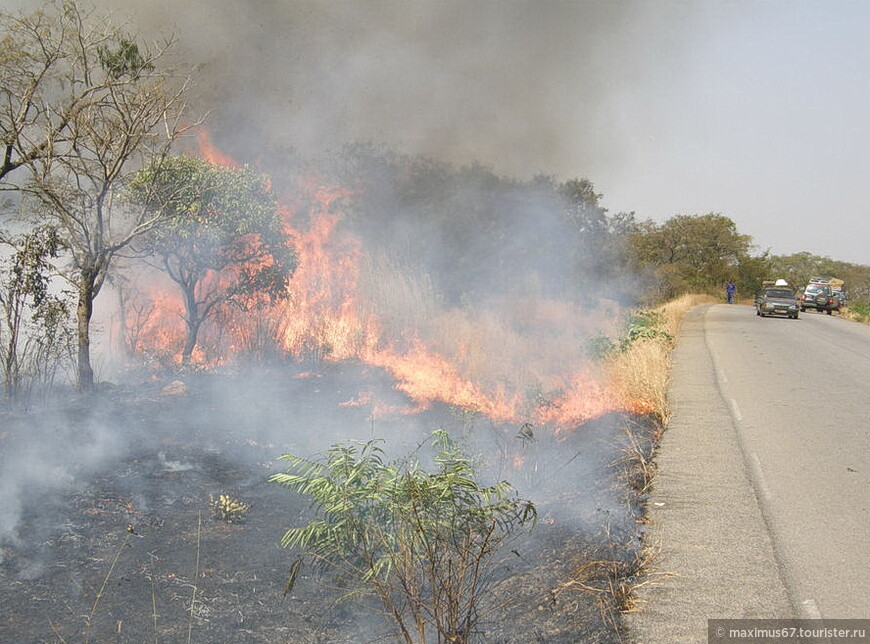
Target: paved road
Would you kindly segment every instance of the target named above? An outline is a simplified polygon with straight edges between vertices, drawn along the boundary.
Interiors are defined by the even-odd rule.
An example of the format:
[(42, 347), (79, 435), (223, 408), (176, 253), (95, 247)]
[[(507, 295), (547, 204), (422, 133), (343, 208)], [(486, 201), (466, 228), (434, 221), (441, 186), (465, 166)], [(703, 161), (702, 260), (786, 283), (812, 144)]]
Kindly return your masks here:
[(685, 320), (674, 354), (671, 393), (674, 416), (658, 452), (659, 478), (651, 503), (649, 540), (661, 549), (654, 582), (639, 593), (645, 604), (644, 612), (630, 616), (628, 621), (635, 643), (705, 642), (707, 618), (784, 617), (870, 618), (870, 372), (870, 329), (832, 316), (804, 313), (799, 320), (757, 318), (749, 306), (707, 305), (692, 310)]

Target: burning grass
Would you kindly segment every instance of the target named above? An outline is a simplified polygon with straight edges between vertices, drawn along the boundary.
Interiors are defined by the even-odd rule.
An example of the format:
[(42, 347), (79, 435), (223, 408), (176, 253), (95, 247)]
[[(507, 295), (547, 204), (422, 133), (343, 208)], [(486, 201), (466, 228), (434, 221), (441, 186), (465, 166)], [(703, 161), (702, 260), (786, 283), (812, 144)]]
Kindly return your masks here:
[[(497, 422), (478, 409), (435, 401), (423, 409), (398, 387), (388, 371), (359, 362), (323, 363), (273, 369), (257, 376), (186, 375), (181, 397), (158, 381), (137, 390), (113, 389), (100, 421), (123, 428), (104, 459), (90, 454), (81, 468), (74, 464), (94, 430), (78, 428), (72, 418), (93, 417), (97, 408), (76, 407), (47, 421), (77, 439), (65, 453), (70, 458), (41, 468), (63, 472), (51, 486), (19, 485), (15, 497), (25, 499), (14, 529), (4, 528), (0, 580), (9, 590), (0, 606), (0, 634), (12, 641), (104, 641), (134, 633), (158, 640), (184, 641), (189, 632), (208, 641), (343, 642), (374, 641), (384, 630), (381, 621), (367, 619), (351, 605), (335, 609), (336, 592), (294, 566), (295, 556), (278, 549), (279, 536), (307, 511), (303, 504), (264, 483), (277, 466), (274, 460), (283, 449), (323, 450), (332, 438), (389, 436), (398, 450), (413, 449), (419, 430), (445, 427), (468, 439), (496, 480), (509, 480), (539, 508), (540, 524), (500, 565), (480, 637), (489, 642), (621, 642), (621, 612), (635, 610), (633, 588), (650, 581), (643, 573), (653, 552), (643, 546), (644, 500), (655, 478), (654, 449), (667, 411), (666, 398), (648, 393), (666, 388), (670, 342), (642, 340), (607, 361), (608, 373), (627, 399), (651, 401), (647, 416), (605, 412), (560, 428), (536, 422)], [(28, 432), (51, 433), (36, 416), (11, 418), (0, 441), (4, 460), (16, 458), (18, 444)], [(696, 298), (684, 298), (659, 309), (671, 336)], [(224, 521), (214, 505), (221, 498), (244, 501), (244, 521)], [(530, 397), (541, 410), (556, 404), (539, 390)], [(457, 316), (464, 339), (472, 338), (476, 328)]]
[[(51, 436), (67, 457), (34, 470), (54, 469), (60, 476), (53, 485), (21, 488), (22, 514), (3, 534), (0, 582), (9, 590), (0, 602), (0, 633), (4, 641), (116, 641), (132, 637), (152, 641), (191, 641), (332, 642), (383, 641), (384, 622), (366, 617), (352, 604), (336, 607), (337, 591), (320, 582), (307, 568), (295, 569), (293, 588), (285, 592), (296, 556), (279, 548), (281, 535), (310, 512), (307, 501), (265, 481), (282, 467), (274, 459), (285, 450), (315, 454), (339, 437), (383, 435), (398, 454), (413, 450), (420, 432), (443, 427), (468, 441), (470, 453), (479, 454), (483, 474), (496, 480), (509, 480), (539, 508), (540, 524), (502, 556), (488, 600), (479, 639), (489, 642), (620, 642), (619, 605), (608, 601), (604, 611), (600, 593), (557, 591), (587, 561), (631, 562), (636, 558), (642, 524), (638, 494), (625, 481), (622, 467), (626, 423), (639, 433), (650, 420), (610, 413), (558, 435), (551, 427), (504, 425), (439, 404), (413, 416), (391, 414), (373, 419), (371, 403), (342, 407), (350, 383), (368, 382), (368, 388), (396, 410), (408, 405), (402, 394), (390, 388), (388, 375), (363, 365), (321, 365), (314, 371), (276, 370), (256, 376), (187, 375), (184, 397), (161, 393), (162, 381), (134, 389), (116, 388), (109, 396), (44, 417), (36, 415), (11, 419), (1, 444), (4, 459), (15, 458), (28, 435)], [(124, 443), (84, 467), (76, 467), (80, 450), (88, 450), (87, 427), (96, 419), (124, 435)], [(229, 522), (211, 512), (220, 495), (245, 503), (245, 521)], [(621, 563), (584, 576), (585, 583), (604, 589)]]
[[(665, 331), (635, 340), (602, 363), (586, 354), (589, 336), (614, 333), (622, 312), (615, 304), (573, 296), (563, 298), (537, 274), (520, 285), (500, 274), (502, 264), (487, 266), (497, 288), (454, 286), (448, 297), (415, 258), (364, 246), (342, 211), (351, 191), (313, 180), (281, 212), (300, 261), (280, 304), (220, 309), (199, 332), (194, 368), (177, 372), (184, 330), (179, 296), (156, 288), (125, 309), (116, 337), (154, 370), (148, 383), (136, 389), (118, 387), (99, 400), (77, 400), (56, 415), (25, 418), (0, 440), (1, 455), (17, 468), (0, 479), (17, 515), (1, 524), (0, 582), (13, 589), (0, 603), (0, 632), (11, 641), (123, 640), (130, 633), (157, 640), (233, 642), (338, 642), (383, 641), (383, 622), (365, 618), (352, 604), (336, 610), (337, 592), (296, 567), (294, 555), (278, 549), (279, 537), (309, 511), (304, 501), (266, 483), (279, 453), (314, 454), (339, 440), (385, 438), (399, 455), (418, 449), (422, 437), (442, 428), (468, 441), (486, 475), (509, 482), (538, 508), (539, 528), (501, 560), (478, 636), (492, 643), (532, 642), (621, 641), (619, 612), (630, 607), (631, 571), (636, 571), (643, 521), (643, 499), (654, 474), (651, 458), (661, 421), (667, 421), (668, 354), (681, 317), (695, 301), (687, 297), (656, 312)], [(106, 430), (99, 434), (112, 449), (92, 450), (95, 416)], [(33, 447), (32, 436), (58, 450), (50, 456)], [(470, 281), (478, 272), (478, 257), (467, 257)], [(182, 383), (164, 389), (157, 383), (168, 374)], [(33, 471), (57, 474), (46, 487)], [(507, 239), (527, 231), (506, 226)], [(551, 259), (546, 248), (528, 254)]]
[[(468, 284), (453, 285), (453, 297), (439, 291), (445, 280), (408, 251), (380, 245), (362, 230), (353, 210), (356, 192), (322, 177), (299, 178), (295, 193), (280, 200), (285, 229), (298, 256), (298, 265), (289, 279), (287, 297), (272, 305), (217, 309), (198, 333), (199, 342), (193, 353), (197, 368), (209, 369), (267, 357), (318, 362), (357, 360), (389, 372), (412, 401), (410, 412), (440, 402), (481, 413), (495, 422), (535, 422), (570, 426), (615, 410), (649, 411), (651, 403), (617, 394), (585, 353), (585, 340), (593, 333), (610, 333), (618, 314), (614, 303), (576, 297), (578, 293), (559, 293), (543, 284), (544, 275), (528, 276), (523, 283), (499, 278), (485, 290), (468, 274)], [(145, 300), (126, 307), (116, 337), (128, 338), (128, 348), (142, 358), (155, 358), (163, 369), (180, 362), (184, 328), (180, 295), (152, 285)], [(203, 142), (210, 159), (216, 153)], [(534, 256), (548, 255), (542, 248)], [(218, 157), (222, 165), (232, 162)]]
[(701, 303), (713, 301), (713, 297), (691, 294), (682, 296), (654, 309), (662, 333), (650, 338), (642, 338), (631, 343), (625, 350), (612, 353), (607, 360), (608, 377), (614, 382), (621, 398), (627, 406), (640, 404), (640, 408), (655, 414), (660, 418), (663, 425), (667, 426), (670, 416), (670, 408), (667, 396), (667, 390), (671, 365), (670, 358), (674, 340), (677, 336), (681, 324), (688, 310)]

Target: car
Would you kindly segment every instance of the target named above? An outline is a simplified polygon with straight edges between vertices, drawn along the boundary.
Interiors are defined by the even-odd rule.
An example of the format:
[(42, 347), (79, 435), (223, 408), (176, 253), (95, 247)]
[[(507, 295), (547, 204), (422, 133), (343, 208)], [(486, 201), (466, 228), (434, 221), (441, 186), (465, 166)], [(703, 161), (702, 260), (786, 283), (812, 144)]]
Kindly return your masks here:
[(834, 297), (838, 300), (838, 304), (837, 308), (838, 310), (846, 306), (846, 297), (844, 292), (839, 290), (834, 290), (833, 293)]
[(801, 307), (795, 294), (790, 288), (777, 287), (775, 288), (764, 288), (755, 299), (756, 309), (756, 314), (762, 317), (780, 315), (795, 319), (799, 319), (799, 313)]
[(800, 310), (814, 309), (820, 312), (825, 312), (830, 316), (834, 310), (839, 310), (839, 299), (834, 296), (832, 288), (827, 284), (810, 283), (806, 288), (800, 299)]

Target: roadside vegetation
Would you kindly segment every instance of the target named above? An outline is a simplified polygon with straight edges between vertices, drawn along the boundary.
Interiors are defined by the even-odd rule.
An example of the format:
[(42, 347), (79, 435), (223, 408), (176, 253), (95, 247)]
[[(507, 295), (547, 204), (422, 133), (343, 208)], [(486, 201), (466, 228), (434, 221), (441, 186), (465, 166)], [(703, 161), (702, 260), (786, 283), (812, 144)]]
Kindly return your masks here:
[[(105, 331), (92, 321), (105, 286), (123, 281), (122, 265), (131, 273), (158, 266), (175, 284), (183, 302), (180, 369), (190, 368), (210, 338), (228, 334), (241, 315), (291, 296), (286, 287), (298, 260), (275, 200), (276, 184), (295, 193), (303, 219), (317, 213), (297, 177), (273, 179), (244, 167), (232, 169), (182, 155), (180, 138), (201, 123), (189, 114), (186, 95), (192, 79), (165, 64), (175, 44), (171, 38), (149, 47), (129, 29), (67, 0), (26, 15), (0, 13), (0, 192), (0, 359), (4, 407), (27, 408), (65, 384), (91, 395), (100, 381), (91, 351), (93, 334)], [(685, 312), (700, 303), (723, 301), (726, 283), (733, 281), (741, 298), (750, 300), (764, 280), (784, 277), (796, 288), (817, 274), (843, 278), (850, 301), (843, 317), (870, 324), (870, 268), (803, 253), (779, 257), (759, 248), (726, 214), (712, 212), (675, 216), (662, 222), (641, 219), (633, 212), (608, 213), (591, 180), (540, 175), (527, 179), (505, 178), (478, 164), (462, 167), (369, 145), (354, 145), (306, 165), (348, 189), (342, 195), (344, 224), (370, 253), (360, 279), (369, 301), (395, 328), (397, 335), (424, 327), (443, 346), (456, 346), (481, 373), (510, 352), (529, 319), (588, 309), (600, 318), (624, 316), (616, 333), (588, 338), (584, 352), (606, 373), (625, 409), (667, 426), (671, 414), (667, 394), (671, 355)], [(435, 433), (435, 456), (428, 470), (415, 461), (388, 462), (377, 443), (334, 446), (323, 462), (286, 454), (290, 469), (272, 480), (311, 500), (318, 517), (286, 533), (282, 545), (299, 548), (315, 565), (334, 574), (346, 594), (372, 597), (405, 642), (467, 642), (483, 616), (491, 569), (512, 536), (535, 523), (535, 506), (517, 498), (509, 482), (485, 485), (477, 481), (474, 462), (443, 433)], [(650, 437), (627, 434), (626, 454), (639, 494), (648, 492), (654, 473)], [(534, 361), (563, 357), (578, 325), (568, 322), (534, 347)], [(229, 523), (242, 521), (249, 508), (244, 502), (222, 494), (211, 501), (212, 514)], [(610, 591), (620, 609), (631, 607), (625, 568), (617, 568)], [(522, 309), (527, 316), (512, 328), (497, 315), (503, 309)], [(475, 336), (486, 324), (499, 344), (486, 346)], [(549, 396), (532, 383), (523, 388), (537, 404)], [(324, 342), (307, 348), (320, 358), (337, 349)], [(479, 302), (496, 303), (477, 318), (469, 314)], [(580, 588), (590, 568), (580, 566), (576, 583)], [(219, 329), (211, 337), (200, 332), (209, 324)], [(512, 371), (506, 360), (497, 378)], [(286, 583), (292, 590), (297, 566)]]
[(658, 417), (663, 425), (667, 425), (671, 414), (667, 393), (671, 364), (671, 353), (683, 319), (688, 310), (701, 303), (717, 301), (712, 295), (687, 294), (678, 297), (653, 309), (630, 314), (627, 319), (624, 335), (613, 342), (613, 349), (603, 357), (610, 377), (626, 401), (641, 401), (644, 408)]
[(848, 304), (845, 308), (840, 311), (840, 315), (848, 319), (850, 319), (863, 324), (870, 324), (870, 303), (859, 301)]
[[(316, 514), (306, 525), (289, 529), (281, 540), (284, 547), (299, 550), (308, 563), (333, 578), (343, 598), (367, 607), (366, 598), (375, 600), (370, 609), (387, 617), (401, 642), (423, 644), (429, 641), (465, 643), (473, 640), (479, 623), (487, 614), (488, 595), (498, 559), (511, 536), (522, 528), (533, 526), (538, 516), (532, 503), (518, 498), (515, 490), (504, 480), (489, 486), (478, 483), (475, 465), (443, 430), (432, 435), (433, 466), (426, 470), (415, 458), (390, 463), (378, 442), (335, 444), (321, 462), (285, 453), (281, 458), (288, 463), (287, 471), (270, 479), (310, 499)], [(291, 592), (300, 567), (293, 565), (285, 592)]]

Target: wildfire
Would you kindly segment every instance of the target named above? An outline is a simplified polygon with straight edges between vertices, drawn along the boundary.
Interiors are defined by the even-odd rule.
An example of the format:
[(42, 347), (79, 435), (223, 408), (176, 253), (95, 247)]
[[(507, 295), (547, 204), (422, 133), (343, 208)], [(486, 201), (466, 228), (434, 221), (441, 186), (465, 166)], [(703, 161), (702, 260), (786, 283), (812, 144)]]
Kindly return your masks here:
[[(396, 381), (395, 387), (414, 403), (402, 413), (421, 411), (436, 401), (484, 415), (496, 422), (531, 422), (562, 427), (572, 426), (625, 406), (590, 368), (581, 368), (567, 376), (543, 373), (541, 365), (529, 365), (529, 355), (540, 349), (532, 339), (525, 354), (511, 355), (504, 344), (517, 342), (518, 332), (504, 333), (492, 315), (463, 321), (467, 341), (442, 342), (440, 352), (420, 329), (409, 328), (399, 337), (387, 337), (382, 319), (361, 294), (361, 268), (367, 256), (361, 241), (342, 224), (341, 204), (355, 194), (349, 189), (318, 179), (309, 179), (293, 198), (285, 200), (280, 209), (299, 262), (290, 280), (288, 298), (276, 306), (260, 308), (255, 314), (226, 311), (222, 320), (201, 332), (197, 360), (217, 365), (256, 345), (254, 337), (269, 336), (279, 350), (298, 360), (357, 361), (388, 371)], [(183, 335), (183, 308), (176, 292), (157, 289), (148, 295), (153, 310), (144, 323), (139, 319), (137, 351), (166, 351), (172, 346), (177, 360)], [(240, 165), (212, 145), (206, 134), (200, 136), (201, 155), (211, 162), (231, 167)], [(349, 406), (370, 405), (373, 414), (396, 413), (397, 409), (374, 401), (368, 394), (361, 393), (343, 404)], [(556, 305), (540, 307), (538, 316), (556, 319)], [(457, 324), (458, 314), (448, 311), (443, 320)], [(552, 394), (535, 397), (528, 392), (535, 388)], [(566, 315), (565, 324), (581, 324)], [(129, 311), (126, 318), (128, 329), (132, 323)], [(557, 347), (554, 352), (566, 354), (566, 350)], [(474, 332), (489, 337), (476, 339)]]
[(509, 398), (503, 389), (489, 393), (484, 392), (479, 385), (462, 376), (457, 367), (446, 358), (430, 351), (420, 339), (414, 338), (409, 349), (403, 353), (398, 353), (392, 349), (373, 351), (361, 357), (371, 364), (382, 367), (391, 373), (398, 381), (396, 388), (405, 393), (418, 404), (420, 410), (426, 409), (435, 400), (480, 413), (493, 420), (500, 421), (516, 420), (519, 403), (518, 397)]
[(197, 142), (199, 149), (199, 153), (202, 159), (214, 165), (230, 168), (239, 168), (240, 164), (224, 153), (212, 143), (209, 133), (205, 130), (200, 128), (197, 133)]
[(542, 424), (552, 424), (558, 427), (576, 425), (599, 416), (603, 413), (614, 409), (614, 402), (617, 398), (614, 392), (600, 382), (588, 371), (579, 371), (572, 376), (569, 384), (565, 389), (565, 393), (550, 404), (540, 407), (538, 413), (538, 422)]
[(281, 347), (298, 357), (313, 356), (335, 360), (343, 360), (357, 356), (362, 343), (378, 334), (374, 320), (365, 320), (360, 315), (356, 297), (362, 251), (357, 239), (335, 231), (340, 217), (329, 212), (333, 200), (338, 199), (343, 193), (328, 193), (321, 187), (316, 191), (318, 211), (312, 212), (310, 228), (306, 233), (292, 226), (292, 210), (285, 209), (286, 225), (298, 255), (298, 266), (291, 279), (289, 303), (283, 313), (278, 334)]

